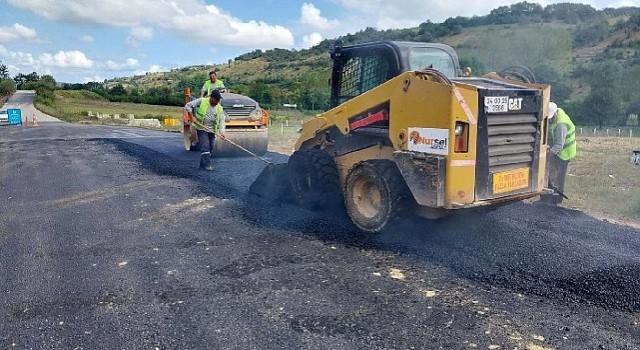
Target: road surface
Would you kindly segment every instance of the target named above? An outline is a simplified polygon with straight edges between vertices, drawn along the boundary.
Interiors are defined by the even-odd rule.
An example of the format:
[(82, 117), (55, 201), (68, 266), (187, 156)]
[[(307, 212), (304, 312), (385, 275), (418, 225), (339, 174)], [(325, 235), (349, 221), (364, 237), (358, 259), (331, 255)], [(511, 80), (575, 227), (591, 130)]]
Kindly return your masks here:
[(21, 109), (22, 113), (22, 121), (24, 125), (28, 116), (30, 122), (32, 122), (34, 116), (36, 117), (38, 122), (60, 122), (60, 120), (54, 117), (45, 114), (36, 109), (33, 104), (35, 97), (35, 90), (18, 90), (4, 105), (3, 109)]
[[(577, 211), (523, 203), (510, 205), (485, 215), (463, 215), (435, 223), (413, 217), (379, 236), (362, 234), (344, 217), (327, 216), (284, 203), (268, 203), (247, 194), (247, 187), (265, 165), (253, 159), (215, 159), (213, 173), (197, 170), (199, 154), (183, 151), (181, 135), (133, 128), (74, 125), (60, 122), (42, 124), (38, 128), (2, 127), (0, 131), (0, 349), (640, 349), (640, 230), (599, 220)], [(287, 157), (268, 152), (267, 159), (282, 162)]]

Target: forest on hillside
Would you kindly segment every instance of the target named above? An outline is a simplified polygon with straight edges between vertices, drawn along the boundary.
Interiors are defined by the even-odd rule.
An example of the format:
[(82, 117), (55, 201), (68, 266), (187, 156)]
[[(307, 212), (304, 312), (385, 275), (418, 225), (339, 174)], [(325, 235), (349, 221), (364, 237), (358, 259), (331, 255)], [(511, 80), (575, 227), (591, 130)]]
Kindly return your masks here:
[[(379, 40), (393, 40), (439, 42), (452, 46), (458, 53), (462, 67), (471, 67), (476, 76), (514, 66), (524, 67), (532, 72), (538, 82), (552, 84), (552, 99), (559, 103), (580, 125), (636, 125), (640, 109), (640, 8), (632, 7), (597, 10), (588, 5), (569, 3), (554, 4), (546, 6), (525, 2), (498, 7), (485, 16), (447, 18), (443, 23), (424, 22), (417, 27), (394, 30), (378, 30), (371, 28), (323, 42), (307, 50), (254, 50), (220, 65), (183, 67), (171, 71), (83, 84), (62, 84), (62, 89), (85, 89), (93, 91), (112, 101), (172, 105), (181, 105), (184, 100), (182, 90), (188, 87), (197, 94), (210, 69), (217, 69), (228, 87), (237, 92), (250, 96), (267, 108), (278, 108), (284, 103), (294, 103), (304, 110), (326, 110), (329, 105), (328, 81), (331, 63), (327, 53), (338, 39), (346, 45)], [(25, 80), (24, 75), (15, 81), (18, 88), (33, 80)]]

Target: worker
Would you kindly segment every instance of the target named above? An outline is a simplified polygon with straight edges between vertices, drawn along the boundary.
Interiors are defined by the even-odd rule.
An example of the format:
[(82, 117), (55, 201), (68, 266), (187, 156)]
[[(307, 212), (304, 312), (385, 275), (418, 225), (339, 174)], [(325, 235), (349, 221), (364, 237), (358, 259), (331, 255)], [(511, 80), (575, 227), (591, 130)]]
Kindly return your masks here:
[(553, 102), (549, 102), (549, 124), (551, 139), (551, 146), (549, 149), (547, 157), (548, 182), (548, 186), (555, 193), (541, 196), (541, 201), (557, 205), (561, 203), (564, 196), (564, 186), (569, 162), (576, 156), (577, 150), (575, 130), (575, 126), (567, 114)]
[(216, 135), (225, 140), (225, 119), (223, 109), (220, 103), (222, 99), (220, 92), (217, 90), (213, 90), (209, 97), (202, 97), (194, 100), (186, 104), (185, 108), (190, 114), (195, 115), (196, 122), (194, 122), (197, 132), (201, 153), (200, 164), (200, 168), (208, 171), (212, 171), (213, 167), (211, 163), (211, 156)]
[(226, 92), (226, 88), (223, 81), (217, 78), (217, 71), (213, 70), (209, 72), (209, 79), (205, 81), (203, 85), (200, 93), (200, 97), (207, 97), (212, 93), (210, 92), (214, 90), (218, 90), (221, 92)]

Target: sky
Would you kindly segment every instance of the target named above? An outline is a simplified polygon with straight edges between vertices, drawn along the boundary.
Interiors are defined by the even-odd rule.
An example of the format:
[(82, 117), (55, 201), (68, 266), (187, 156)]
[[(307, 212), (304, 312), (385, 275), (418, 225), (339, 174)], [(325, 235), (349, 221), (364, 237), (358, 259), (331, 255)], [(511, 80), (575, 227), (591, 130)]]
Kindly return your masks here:
[[(194, 65), (225, 63), (241, 54), (260, 49), (282, 48), (299, 50), (311, 47), (324, 39), (331, 39), (371, 27), (382, 30), (414, 27), (428, 20), (439, 23), (450, 17), (483, 15), (500, 6), (513, 4), (522, 1), (493, 0), (205, 0), (0, 0), (0, 59), (8, 68), (11, 76), (36, 72), (40, 75), (51, 74), (58, 82), (81, 83), (167, 70)], [(587, 4), (597, 9), (625, 6), (640, 6), (640, 0), (562, 0)], [(554, 1), (530, 1), (546, 6)]]

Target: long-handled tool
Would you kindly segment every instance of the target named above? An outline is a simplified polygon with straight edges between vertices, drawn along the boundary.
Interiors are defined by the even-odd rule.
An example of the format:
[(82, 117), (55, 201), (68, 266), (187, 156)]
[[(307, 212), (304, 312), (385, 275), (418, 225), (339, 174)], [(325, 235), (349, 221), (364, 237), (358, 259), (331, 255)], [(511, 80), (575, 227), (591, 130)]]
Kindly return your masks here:
[(210, 133), (214, 134), (218, 137), (250, 155), (266, 163), (267, 165), (251, 185), (249, 189), (249, 192), (264, 198), (278, 199), (283, 197), (287, 193), (288, 189), (286, 178), (287, 170), (287, 163), (279, 164), (273, 163), (261, 157), (240, 145), (234, 142), (226, 137), (221, 135), (210, 128), (200, 123), (191, 116), (190, 121), (196, 126)]
[(570, 199), (564, 194), (564, 193), (554, 186), (549, 184), (549, 188), (553, 190), (555, 192), (562, 196), (564, 198), (568, 200)]
[(259, 156), (242, 146), (234, 142), (225, 136), (223, 136), (210, 128), (200, 123), (195, 120), (193, 120), (193, 124), (209, 133), (213, 133), (214, 134), (219, 138), (227, 142), (241, 150), (249, 154), (254, 157), (259, 159), (269, 165), (272, 165), (273, 163)]

